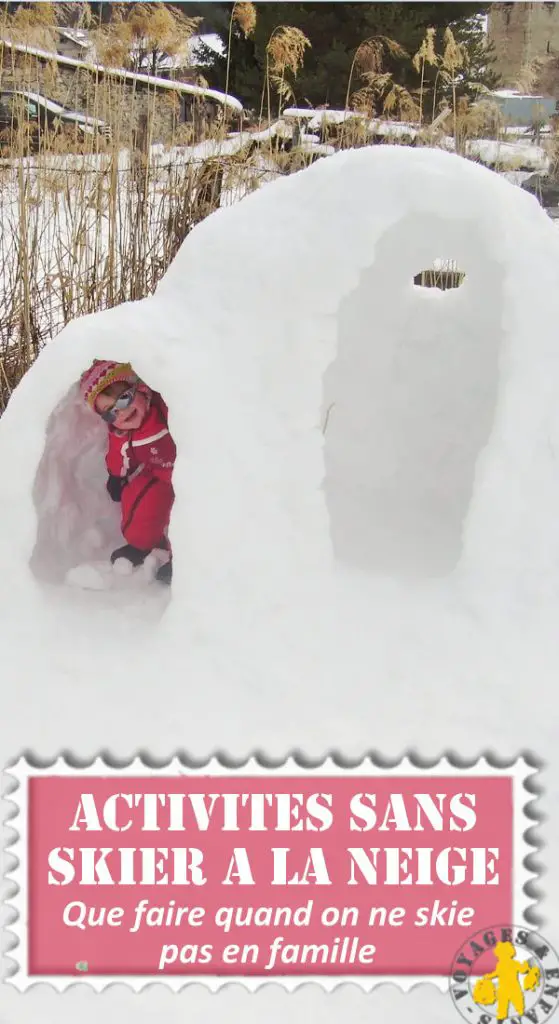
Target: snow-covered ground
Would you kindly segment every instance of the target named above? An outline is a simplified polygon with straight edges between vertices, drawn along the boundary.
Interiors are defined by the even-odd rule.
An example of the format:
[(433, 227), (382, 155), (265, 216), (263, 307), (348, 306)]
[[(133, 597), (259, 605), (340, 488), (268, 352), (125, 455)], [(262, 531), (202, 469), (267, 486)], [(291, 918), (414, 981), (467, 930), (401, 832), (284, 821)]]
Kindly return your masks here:
[[(540, 864), (545, 866), (538, 905), (542, 932), (559, 947), (559, 926), (553, 911), (559, 900), (559, 762), (555, 725), (557, 625), (559, 613), (559, 418), (557, 414), (559, 235), (535, 200), (487, 169), (444, 152), (383, 146), (339, 154), (274, 183), (204, 221), (190, 235), (153, 297), (73, 322), (44, 351), (20, 384), (0, 422), (0, 530), (2, 708), (0, 742), (3, 763), (26, 750), (45, 760), (67, 750), (83, 761), (103, 751), (123, 760), (142, 750), (163, 761), (179, 750), (201, 760), (218, 750), (239, 761), (257, 750), (278, 761), (294, 750), (317, 760), (332, 751), (356, 760), (369, 750), (396, 761), (406, 750), (433, 761), (446, 751), (470, 761), (487, 751), (505, 761), (526, 752), (544, 764)], [(179, 453), (175, 474), (177, 498), (171, 529), (176, 574), (171, 596), (151, 588), (131, 594), (70, 592), (61, 582), (65, 563), (92, 556), (100, 523), (110, 532), (112, 508), (102, 491), (104, 427), (78, 402), (75, 380), (93, 357), (132, 359), (139, 373), (166, 396)], [(0, 1018), (8, 1024), (116, 1022), (251, 1020), (390, 1021), (441, 1024), (458, 1019), (448, 997), (422, 986), (405, 996), (391, 985), (367, 995), (345, 986), (330, 996), (306, 985), (289, 997), (275, 984), (253, 996), (229, 986), (212, 998), (199, 985), (173, 997), (158, 985), (138, 997), (115, 984), (98, 998), (82, 983), (62, 997), (40, 985), (22, 997), (9, 985), (0, 990)], [(467, 277), (459, 289), (443, 293), (413, 286), (414, 275), (438, 258), (453, 259)]]
[[(311, 110), (303, 108), (286, 108), (283, 112), (283, 120), (290, 126), (297, 122), (305, 126), (308, 132), (317, 133), (316, 144), (320, 145), (320, 133), (328, 126), (340, 126), (353, 123), (359, 125), (370, 138), (381, 138), (391, 142), (401, 141), (412, 143), (420, 137), (419, 126), (411, 123), (377, 118), (371, 119), (356, 111), (342, 110)], [(519, 135), (514, 141), (501, 141), (490, 139), (467, 140), (465, 147), (466, 155), (488, 166), (512, 172), (520, 168), (533, 171), (537, 170), (546, 172), (549, 168), (550, 160), (544, 148), (526, 139), (527, 129), (522, 127), (516, 129), (512, 127), (504, 130), (507, 135)], [(451, 151), (455, 150), (455, 139), (451, 136), (442, 136), (436, 145)], [(307, 136), (307, 146), (311, 142)]]

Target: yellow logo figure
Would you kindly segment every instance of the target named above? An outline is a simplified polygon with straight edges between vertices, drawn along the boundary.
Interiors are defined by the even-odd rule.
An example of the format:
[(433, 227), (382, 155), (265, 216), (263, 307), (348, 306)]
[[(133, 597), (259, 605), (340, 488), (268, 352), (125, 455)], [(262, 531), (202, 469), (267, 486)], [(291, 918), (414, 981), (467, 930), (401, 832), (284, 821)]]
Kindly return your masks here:
[[(464, 939), (451, 964), (449, 992), (456, 1009), (466, 1024), (492, 1024), (500, 1023), (518, 1024), (522, 1021), (547, 1021), (559, 1007), (559, 956), (542, 936), (525, 926), (501, 925), (487, 926)], [(494, 969), (485, 973), (482, 964), (494, 965)]]
[[(539, 968), (526, 961), (521, 962), (516, 959), (516, 949), (512, 942), (506, 941), (495, 944), (494, 951), (497, 962), (495, 970), (479, 979), (474, 988), (472, 995), (476, 1004), (487, 1006), (497, 1004), (497, 1021), (506, 1021), (511, 1004), (517, 1015), (523, 1015), (525, 1008), (524, 991), (531, 991), (537, 988), (541, 977)], [(524, 990), (520, 981), (520, 975), (524, 975)]]

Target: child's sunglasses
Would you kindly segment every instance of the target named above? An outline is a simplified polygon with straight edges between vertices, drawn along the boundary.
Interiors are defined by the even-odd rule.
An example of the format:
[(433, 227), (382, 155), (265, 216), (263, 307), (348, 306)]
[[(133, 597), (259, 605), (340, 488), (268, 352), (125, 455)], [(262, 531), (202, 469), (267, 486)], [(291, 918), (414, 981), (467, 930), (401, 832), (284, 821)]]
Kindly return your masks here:
[(120, 395), (109, 409), (98, 413), (104, 421), (110, 424), (114, 423), (118, 415), (118, 413), (128, 408), (132, 403), (136, 395), (137, 385), (133, 385)]

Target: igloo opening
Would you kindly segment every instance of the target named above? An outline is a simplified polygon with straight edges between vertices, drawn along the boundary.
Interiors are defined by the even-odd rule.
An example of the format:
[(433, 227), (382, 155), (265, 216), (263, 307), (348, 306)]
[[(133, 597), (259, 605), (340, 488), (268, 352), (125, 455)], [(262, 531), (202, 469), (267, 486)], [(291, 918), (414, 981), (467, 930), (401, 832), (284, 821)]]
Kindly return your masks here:
[[(147, 486), (142, 480), (128, 501), (111, 500), (107, 492), (107, 426), (97, 415), (93, 417), (75, 383), (51, 413), (46, 423), (44, 447), (35, 475), (33, 494), (37, 530), (35, 543), (30, 560), (31, 571), (38, 580), (50, 584), (66, 583), (85, 590), (134, 590), (152, 581), (159, 566), (169, 559), (167, 551), (157, 547), (133, 573), (132, 563), (111, 566), (110, 554), (131, 540), (122, 532), (137, 511), (147, 519), (147, 528), (151, 528), (154, 517), (153, 503), (145, 510), (141, 500), (152, 487), (150, 478)], [(158, 450), (150, 445), (160, 438), (160, 433), (143, 441), (133, 440), (132, 445), (147, 445), (151, 454)], [(123, 436), (118, 436), (114, 446), (120, 450)]]
[[(445, 219), (414, 213), (405, 217), (382, 235), (371, 263), (362, 271), (358, 287), (342, 300), (338, 314), (338, 353), (324, 375), (323, 427), (325, 438), (325, 491), (335, 558), (365, 570), (398, 576), (444, 576), (452, 571), (460, 557), (462, 528), (472, 493), (476, 459), (489, 438), (496, 403), (504, 280), (503, 266), (493, 258), (483, 224), (474, 220)], [(413, 285), (418, 266), (428, 266), (449, 252), (466, 275), (460, 288), (445, 291)]]

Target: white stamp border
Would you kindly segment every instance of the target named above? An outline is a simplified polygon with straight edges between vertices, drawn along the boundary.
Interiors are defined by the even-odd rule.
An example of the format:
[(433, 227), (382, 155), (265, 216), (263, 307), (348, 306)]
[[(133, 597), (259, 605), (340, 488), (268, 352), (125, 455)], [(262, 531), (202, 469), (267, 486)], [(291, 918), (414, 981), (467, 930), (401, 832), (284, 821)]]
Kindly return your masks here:
[[(484, 755), (469, 765), (454, 764), (446, 755), (430, 766), (423, 766), (407, 756), (389, 766), (377, 763), (373, 756), (366, 756), (357, 764), (346, 766), (329, 757), (311, 767), (301, 764), (292, 755), (279, 765), (266, 765), (254, 757), (233, 766), (222, 762), (215, 756), (202, 765), (191, 766), (177, 756), (162, 766), (153, 767), (137, 756), (126, 765), (114, 767), (98, 756), (89, 765), (77, 767), (68, 763), (62, 756), (47, 766), (36, 767), (23, 758), (4, 768), (4, 778), (16, 781), (17, 787), (4, 795), (4, 803), (16, 811), (4, 816), (3, 826), (17, 835), (4, 844), (4, 853), (18, 860), (15, 866), (4, 873), (4, 884), (13, 883), (18, 890), (3, 902), (3, 907), (16, 913), (16, 918), (4, 927), (4, 932), (15, 941), (4, 950), (2, 980), (22, 993), (35, 985), (47, 984), (61, 993), (74, 985), (87, 985), (98, 993), (113, 985), (124, 985), (137, 993), (149, 986), (161, 985), (176, 993), (191, 985), (202, 985), (214, 993), (228, 985), (241, 985), (252, 993), (266, 985), (277, 985), (291, 993), (304, 985), (315, 984), (330, 993), (340, 985), (353, 984), (368, 993), (381, 984), (391, 983), (405, 992), (419, 985), (433, 985), (443, 992), (449, 992), (449, 977), (439, 975), (310, 975), (298, 976), (194, 975), (181, 976), (161, 974), (151, 975), (28, 975), (27, 954), (28, 888), (24, 881), (27, 877), (28, 779), (45, 775), (122, 777), (131, 776), (221, 776), (226, 775), (273, 776), (352, 775), (366, 778), (446, 776), (477, 777), (481, 776), (510, 777), (513, 785), (513, 911), (511, 925), (525, 924), (528, 929), (535, 930), (526, 921), (525, 913), (539, 902), (527, 894), (527, 885), (538, 878), (538, 872), (527, 869), (525, 860), (537, 851), (537, 845), (527, 841), (526, 832), (539, 823), (525, 815), (526, 806), (538, 800), (538, 794), (527, 790), (526, 781), (541, 770), (520, 757), (503, 766), (494, 764)], [(6, 960), (16, 965), (16, 973), (8, 973)]]

